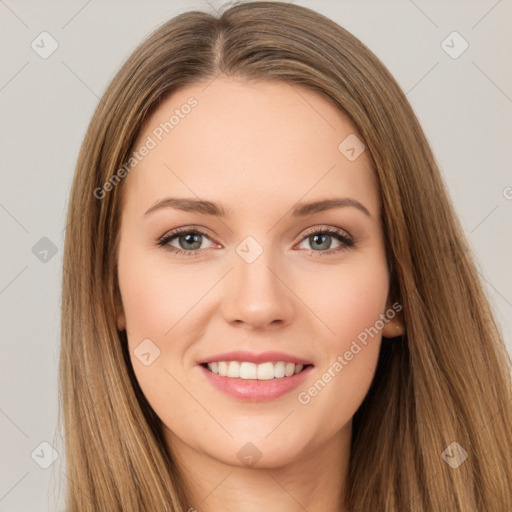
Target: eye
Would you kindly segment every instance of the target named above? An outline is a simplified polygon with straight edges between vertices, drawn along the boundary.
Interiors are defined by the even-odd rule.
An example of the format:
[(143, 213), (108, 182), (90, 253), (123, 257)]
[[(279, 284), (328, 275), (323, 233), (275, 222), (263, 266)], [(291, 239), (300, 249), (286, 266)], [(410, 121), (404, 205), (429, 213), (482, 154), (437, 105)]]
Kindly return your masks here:
[[(345, 231), (338, 228), (325, 227), (317, 228), (310, 229), (301, 240), (301, 244), (305, 242), (309, 242), (313, 248), (308, 250), (311, 255), (318, 256), (327, 255), (340, 252), (354, 246), (355, 242), (352, 236)], [(201, 247), (204, 238), (211, 240), (205, 233), (197, 228), (179, 228), (165, 235), (157, 241), (157, 245), (169, 251), (178, 255), (193, 256), (199, 252), (207, 249)], [(331, 247), (333, 238), (337, 240), (340, 245), (332, 250)], [(177, 240), (178, 248), (170, 243)]]
[[(338, 228), (324, 227), (311, 229), (301, 241), (301, 243), (308, 242), (313, 248), (308, 251), (311, 255), (318, 256), (331, 255), (342, 251), (354, 246), (355, 244), (353, 237), (346, 232)], [(340, 244), (338, 247), (328, 251), (322, 249), (331, 249), (332, 241), (334, 237)]]
[[(180, 255), (192, 256), (196, 254), (196, 251), (201, 250), (202, 238), (209, 238), (205, 233), (196, 228), (179, 228), (168, 234), (164, 235), (161, 239), (157, 241), (157, 245), (163, 247), (167, 250)], [(183, 246), (184, 249), (170, 245), (171, 241), (175, 239), (177, 239), (178, 244)]]

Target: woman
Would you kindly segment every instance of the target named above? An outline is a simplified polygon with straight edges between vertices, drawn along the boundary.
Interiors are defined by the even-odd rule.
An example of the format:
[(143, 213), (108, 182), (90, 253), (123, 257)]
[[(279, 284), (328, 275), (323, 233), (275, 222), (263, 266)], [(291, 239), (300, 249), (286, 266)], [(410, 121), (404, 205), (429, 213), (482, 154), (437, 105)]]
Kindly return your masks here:
[(272, 503), (272, 510), (345, 511), (506, 511), (512, 507), (512, 428), (510, 362), (428, 143), (406, 98), (383, 64), (356, 38), (330, 20), (307, 8), (278, 2), (251, 2), (232, 6), (218, 18), (202, 12), (186, 12), (163, 25), (135, 50), (111, 83), (96, 110), (82, 146), (70, 198), (63, 271), (61, 378), (69, 483), (67, 511), (260, 510)]

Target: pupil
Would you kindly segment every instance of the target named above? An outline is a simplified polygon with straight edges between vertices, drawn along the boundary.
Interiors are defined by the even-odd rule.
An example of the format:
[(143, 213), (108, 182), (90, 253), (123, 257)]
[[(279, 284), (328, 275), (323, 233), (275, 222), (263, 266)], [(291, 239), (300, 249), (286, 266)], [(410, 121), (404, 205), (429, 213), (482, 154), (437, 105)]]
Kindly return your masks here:
[(331, 243), (325, 242), (325, 240), (330, 238), (330, 235), (324, 234), (314, 234), (310, 239), (312, 246), (316, 243), (318, 238), (322, 238), (324, 239), (324, 243), (320, 242), (320, 245), (323, 245), (322, 249), (328, 249)]
[[(202, 235), (189, 233), (189, 234), (184, 235), (180, 238), (185, 241), (185, 244), (192, 244), (197, 243), (199, 238)], [(199, 240), (199, 244), (195, 247), (190, 247), (186, 248), (191, 250), (199, 248), (201, 244)]]

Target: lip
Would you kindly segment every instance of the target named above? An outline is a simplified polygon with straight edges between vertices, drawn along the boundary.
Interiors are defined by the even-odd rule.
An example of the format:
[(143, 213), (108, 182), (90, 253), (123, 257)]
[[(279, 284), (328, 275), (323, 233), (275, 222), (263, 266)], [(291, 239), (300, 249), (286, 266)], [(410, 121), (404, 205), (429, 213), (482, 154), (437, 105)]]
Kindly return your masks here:
[(245, 361), (259, 364), (267, 362), (276, 362), (280, 361), (287, 362), (291, 362), (297, 364), (308, 365), (312, 365), (312, 362), (286, 353), (275, 351), (269, 351), (258, 354), (242, 350), (236, 350), (238, 351), (233, 351), (208, 357), (197, 362), (196, 364), (201, 365), (206, 363), (224, 361), (238, 361), (242, 362)]
[(199, 365), (198, 367), (213, 386), (228, 395), (244, 401), (259, 402), (275, 399), (287, 393), (300, 386), (308, 376), (314, 367), (312, 365), (305, 368), (300, 372), (290, 377), (276, 378), (268, 380), (264, 380), (233, 378), (221, 376), (212, 372), (203, 366)]

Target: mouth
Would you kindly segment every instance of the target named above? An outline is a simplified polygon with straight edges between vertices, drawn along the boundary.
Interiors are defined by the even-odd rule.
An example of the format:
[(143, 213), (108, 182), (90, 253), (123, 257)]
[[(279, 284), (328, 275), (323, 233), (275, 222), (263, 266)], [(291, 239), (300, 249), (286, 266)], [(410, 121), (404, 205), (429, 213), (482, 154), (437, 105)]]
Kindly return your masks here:
[(235, 379), (252, 380), (263, 381), (279, 379), (287, 379), (305, 371), (309, 368), (315, 366), (312, 364), (296, 364), (292, 362), (279, 361), (277, 362), (266, 362), (258, 364), (244, 361), (219, 361), (208, 363), (199, 364), (206, 370), (221, 377), (225, 377)]
[(273, 362), (265, 362), (260, 364), (232, 361), (220, 361), (208, 363), (201, 363), (197, 365), (204, 377), (206, 382), (227, 396), (245, 402), (263, 402), (273, 400), (289, 393), (304, 383), (313, 370), (314, 364), (301, 364), (287, 363), (283, 361)]

